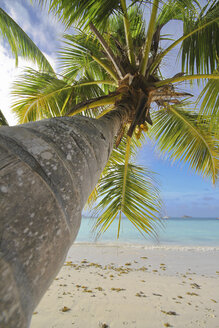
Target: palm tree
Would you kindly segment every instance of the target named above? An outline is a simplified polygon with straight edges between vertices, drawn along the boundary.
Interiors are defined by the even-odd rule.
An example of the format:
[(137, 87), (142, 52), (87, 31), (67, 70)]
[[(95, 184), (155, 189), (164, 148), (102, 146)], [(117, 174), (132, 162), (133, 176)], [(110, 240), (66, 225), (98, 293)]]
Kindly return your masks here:
[[(139, 229), (149, 233), (154, 216), (147, 213), (141, 213), (136, 218), (136, 208), (132, 208), (130, 214), (124, 212), (124, 202), (128, 185), (127, 180), (129, 154), (129, 148), (136, 147), (136, 138), (142, 143), (145, 136), (142, 132), (149, 130), (150, 135), (155, 139), (160, 150), (164, 153), (168, 153), (173, 160), (180, 159), (189, 162), (191, 167), (205, 175), (210, 176), (215, 184), (217, 172), (217, 165), (215, 157), (215, 142), (208, 132), (210, 118), (212, 123), (217, 124), (217, 115), (209, 115), (216, 111), (216, 101), (218, 88), (217, 73), (211, 75), (217, 68), (217, 22), (218, 6), (215, 1), (199, 12), (192, 2), (169, 1), (163, 6), (156, 20), (151, 15), (151, 23), (146, 34), (144, 17), (140, 6), (136, 4), (132, 5), (127, 9), (125, 1), (116, 1), (113, 5), (105, 4), (107, 9), (105, 15), (102, 15), (99, 3), (83, 7), (83, 2), (78, 1), (68, 17), (70, 9), (61, 3), (52, 1), (49, 8), (57, 14), (61, 13), (67, 28), (74, 20), (78, 19), (77, 29), (73, 35), (65, 34), (64, 39), (65, 45), (59, 55), (62, 70), (60, 75), (53, 75), (43, 72), (28, 70), (15, 85), (14, 94), (17, 100), (13, 106), (21, 124), (38, 119), (55, 117), (59, 116), (81, 114), (98, 118), (120, 106), (130, 109), (131, 114), (118, 133), (116, 144), (120, 159), (120, 164), (117, 157), (117, 168), (114, 161), (114, 170), (110, 169), (111, 183), (103, 184), (109, 166), (103, 173), (99, 185), (106, 187), (94, 191), (90, 198), (95, 195), (99, 200), (97, 208), (100, 215), (96, 225), (98, 233), (102, 233), (108, 225), (119, 215), (121, 220), (122, 213), (129, 218), (135, 217)], [(188, 102), (189, 93), (176, 91), (175, 83), (190, 80), (212, 78), (203, 92), (204, 99), (203, 104), (208, 100), (208, 106), (202, 106), (202, 113), (206, 114), (206, 108), (208, 108), (208, 116), (197, 118), (197, 111), (194, 111), (194, 104)], [(188, 73), (180, 73), (170, 79), (164, 79), (161, 74), (160, 67), (163, 57), (183, 40), (182, 55), (182, 69)], [(183, 21), (185, 35), (175, 41), (165, 50), (159, 49), (159, 42), (166, 38), (161, 33), (164, 26), (170, 21), (175, 19)], [(116, 203), (107, 202), (112, 195), (112, 190), (106, 186), (111, 186), (113, 181), (118, 181), (114, 196)], [(202, 53), (190, 54), (193, 50), (192, 45), (197, 43), (196, 36), (197, 32), (199, 45)], [(118, 147), (125, 131), (128, 152), (124, 152), (124, 143)], [(144, 195), (140, 191), (137, 198), (145, 198), (145, 191), (148, 199), (148, 188), (144, 182)], [(153, 214), (157, 215), (156, 209), (159, 209), (159, 202), (152, 202)], [(118, 169), (122, 163), (125, 173), (118, 178)], [(203, 45), (209, 41), (209, 53), (203, 52)], [(145, 226), (140, 217), (146, 217), (150, 219)], [(199, 160), (196, 156), (204, 156), (205, 163)], [(152, 8), (154, 12), (158, 10), (156, 2)], [(153, 33), (148, 30), (154, 21)], [(208, 144), (212, 146), (213, 155), (209, 151)], [(155, 189), (151, 193), (156, 195), (153, 200), (158, 199)], [(144, 200), (139, 207), (146, 208)], [(197, 62), (196, 58), (203, 58), (203, 61)], [(195, 67), (197, 72), (206, 74), (194, 74)], [(206, 93), (211, 89), (211, 97)], [(120, 224), (117, 229), (119, 237)], [(149, 129), (153, 120), (154, 126)], [(209, 32), (213, 37), (209, 40)], [(151, 45), (149, 52), (148, 41)], [(113, 212), (112, 207), (118, 210)], [(144, 64), (147, 57), (148, 63)], [(187, 101), (182, 101), (187, 96)], [(154, 102), (159, 109), (155, 108)], [(103, 196), (106, 201), (102, 201)], [(144, 225), (139, 226), (139, 222)]]
[[(74, 0), (73, 4), (62, 0), (50, 0), (50, 10), (62, 18), (67, 27), (77, 23), (77, 33), (65, 36), (66, 44), (60, 55), (63, 69), (61, 77), (53, 72), (28, 70), (16, 85), (14, 93), (18, 100), (14, 107), (22, 123), (46, 117), (63, 116), (52, 119), (27, 124), (12, 128), (2, 127), (0, 132), (4, 157), (3, 168), (4, 176), (1, 180), (1, 190), (4, 195), (3, 211), (8, 219), (3, 222), (2, 254), (4, 254), (1, 270), (8, 278), (2, 282), (3, 309), (14, 309), (5, 312), (2, 321), (7, 327), (26, 327), (30, 321), (31, 313), (63, 263), (66, 253), (76, 236), (80, 225), (81, 210), (90, 194), (93, 199), (98, 191), (101, 200), (96, 209), (101, 213), (97, 222), (100, 234), (106, 230), (117, 216), (119, 216), (118, 234), (123, 213), (141, 232), (153, 232), (153, 223), (157, 216), (157, 191), (150, 176), (145, 178), (143, 170), (129, 162), (137, 146), (142, 143), (146, 132), (155, 139), (160, 150), (174, 160), (179, 159), (190, 164), (192, 168), (216, 181), (218, 170), (217, 124), (218, 120), (217, 108), (218, 74), (217, 69), (218, 47), (218, 28), (219, 6), (217, 1), (212, 1), (201, 9), (196, 1), (183, 0), (161, 2), (154, 0), (146, 32), (141, 6), (146, 3), (134, 0), (128, 8), (125, 0), (87, 0)], [(183, 72), (167, 79), (162, 76), (160, 66), (166, 55), (181, 42)], [(201, 96), (203, 100), (200, 111), (195, 110), (188, 100), (190, 93), (177, 90), (175, 86), (180, 81), (207, 80)], [(161, 49), (162, 29), (169, 21), (178, 19), (183, 22), (183, 35), (165, 49)], [(91, 194), (107, 162), (107, 166), (102, 174), (98, 190)], [(115, 135), (117, 149), (113, 149), (113, 156), (109, 159)], [(15, 181), (12, 189), (9, 181)], [(48, 1), (39, 0), (42, 5)], [(8, 289), (13, 285), (13, 292)], [(14, 207), (10, 206), (12, 198)], [(62, 117), (83, 114), (73, 117)]]

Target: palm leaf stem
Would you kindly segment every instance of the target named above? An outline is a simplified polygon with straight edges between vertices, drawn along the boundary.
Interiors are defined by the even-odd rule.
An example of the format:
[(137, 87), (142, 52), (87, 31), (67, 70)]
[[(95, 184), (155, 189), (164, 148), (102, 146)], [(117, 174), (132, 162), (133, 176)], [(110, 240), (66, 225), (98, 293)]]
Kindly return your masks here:
[(91, 30), (97, 38), (102, 46), (106, 53), (106, 54), (114, 66), (115, 69), (120, 78), (121, 80), (125, 74), (122, 68), (119, 64), (117, 60), (112, 51), (108, 45), (106, 41), (96, 28), (93, 23), (89, 23), (89, 26)]
[(112, 85), (117, 87), (118, 85), (119, 84), (115, 82), (110, 80), (97, 80), (95, 81), (91, 81), (80, 83), (73, 85), (73, 87), (78, 87), (90, 85), (94, 85), (103, 84)]
[(97, 107), (109, 105), (113, 104), (117, 101), (121, 99), (122, 95), (121, 94), (117, 94), (112, 96), (107, 95), (107, 96), (100, 97), (83, 102), (78, 104), (71, 109), (66, 115), (68, 115), (72, 116), (80, 113), (85, 110), (90, 109)]
[(38, 99), (36, 100), (29, 106), (27, 111), (26, 111), (24, 116), (21, 122), (19, 123), (22, 124), (28, 122), (26, 120), (26, 116), (27, 118), (28, 114), (34, 105), (37, 105), (38, 107)]
[(144, 76), (145, 76), (148, 62), (150, 50), (155, 28), (156, 22), (156, 17), (158, 8), (159, 0), (154, 0), (153, 3), (151, 15), (147, 33), (145, 45), (144, 49), (143, 56), (140, 69), (140, 73)]
[(61, 112), (61, 115), (63, 115), (63, 113), (69, 100), (71, 96), (71, 93), (69, 93), (69, 94), (66, 98), (64, 102), (60, 112)]
[(182, 81), (198, 79), (219, 79), (219, 74), (197, 74), (195, 75), (190, 75), (178, 77), (175, 77), (163, 80), (163, 81), (156, 82), (153, 84), (157, 87), (160, 87), (167, 84), (172, 83), (182, 82)]
[(97, 114), (96, 119), (99, 119), (100, 118), (109, 112), (114, 109), (115, 106), (113, 105), (111, 106), (110, 106), (104, 110), (98, 115)]
[(124, 205), (126, 189), (126, 184), (128, 168), (129, 160), (130, 156), (131, 138), (132, 137), (127, 136), (126, 152), (125, 155), (124, 171), (123, 182), (122, 190), (121, 201), (121, 206), (120, 210), (118, 226), (117, 239), (119, 238), (120, 227), (121, 223), (121, 217)]
[(100, 66), (104, 68), (107, 73), (117, 82), (118, 82), (118, 78), (119, 79), (116, 73), (106, 64), (101, 60), (95, 56), (93, 55), (91, 55), (92, 59), (97, 62)]
[(212, 164), (213, 173), (212, 177), (212, 181), (214, 185), (215, 184), (216, 178), (216, 170), (215, 163), (214, 159), (212, 155), (211, 148), (209, 146), (208, 142), (206, 140), (198, 130), (194, 128), (194, 126), (187, 120), (177, 111), (172, 107), (174, 106), (169, 106), (168, 109), (174, 113), (174, 115), (178, 116), (185, 124), (189, 126), (192, 131), (201, 139), (206, 146), (209, 152)]
[(128, 49), (128, 55), (130, 62), (133, 67), (136, 67), (135, 58), (134, 53), (133, 42), (130, 31), (130, 23), (128, 17), (127, 9), (126, 4), (126, 0), (121, 0), (121, 4), (124, 16), (123, 17), (124, 26), (125, 32), (126, 42)]
[(157, 60), (156, 58), (150, 68), (149, 73), (150, 74), (152, 74), (163, 58), (164, 56), (176, 46), (183, 41), (197, 32), (201, 30), (211, 24), (219, 20), (216, 18), (212, 20), (190, 32), (185, 35), (184, 35), (171, 44), (169, 47), (157, 56)]

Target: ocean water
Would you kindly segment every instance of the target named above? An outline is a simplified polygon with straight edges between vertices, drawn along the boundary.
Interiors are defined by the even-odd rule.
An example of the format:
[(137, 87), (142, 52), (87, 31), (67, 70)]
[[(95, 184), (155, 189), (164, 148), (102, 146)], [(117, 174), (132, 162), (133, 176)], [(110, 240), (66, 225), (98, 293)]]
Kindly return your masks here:
[(138, 231), (127, 219), (123, 219), (121, 226), (120, 237), (117, 241), (117, 229), (118, 221), (116, 221), (111, 225), (110, 229), (103, 234), (97, 241), (95, 238), (95, 234), (91, 231), (96, 218), (83, 217), (79, 233), (75, 242), (78, 243), (93, 243), (122, 244), (133, 245), (137, 244), (155, 246), (200, 246), (219, 247), (219, 219), (213, 218), (170, 218), (166, 220), (162, 220), (162, 225), (157, 226), (156, 230), (157, 234), (157, 237), (150, 236), (146, 237), (142, 236)]

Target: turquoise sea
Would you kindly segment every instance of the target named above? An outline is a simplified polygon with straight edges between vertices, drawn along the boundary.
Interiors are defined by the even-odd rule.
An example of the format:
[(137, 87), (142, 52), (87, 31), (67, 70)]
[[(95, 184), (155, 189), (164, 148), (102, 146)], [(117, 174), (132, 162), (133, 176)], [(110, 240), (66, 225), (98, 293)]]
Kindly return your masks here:
[(213, 218), (171, 218), (162, 220), (162, 225), (157, 226), (157, 238), (148, 236), (147, 238), (143, 237), (127, 219), (123, 219), (122, 222), (120, 236), (119, 240), (117, 240), (117, 220), (105, 234), (96, 241), (95, 238), (95, 234), (91, 232), (95, 218), (83, 217), (79, 233), (76, 240), (77, 243), (90, 243), (125, 244), (133, 245), (138, 244), (155, 246), (159, 245), (166, 246), (200, 246), (219, 247), (219, 219)]

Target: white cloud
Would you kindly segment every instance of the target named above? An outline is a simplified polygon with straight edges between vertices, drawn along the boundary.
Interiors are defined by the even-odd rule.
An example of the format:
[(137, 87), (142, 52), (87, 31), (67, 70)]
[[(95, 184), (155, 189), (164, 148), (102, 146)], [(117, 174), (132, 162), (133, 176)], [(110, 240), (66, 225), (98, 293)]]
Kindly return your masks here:
[(20, 26), (25, 27), (25, 25), (28, 22), (27, 28), (30, 24), (29, 23), (30, 18), (27, 10), (21, 3), (20, 1), (13, 1), (13, 3), (9, 1), (5, 1), (5, 3), (6, 9), (9, 14)]
[(58, 37), (64, 32), (64, 28), (63, 24), (58, 21), (52, 14), (48, 14), (46, 8), (43, 10), (35, 4), (32, 6), (28, 3), (23, 0), (17, 0), (9, 1), (8, 0), (4, 2), (5, 9), (7, 12), (19, 25), (37, 45), (41, 50), (46, 52), (50, 54), (54, 52), (57, 48), (58, 42)]
[[(18, 77), (23, 71), (25, 67), (29, 67), (33, 68), (37, 70), (37, 65), (31, 61), (23, 59), (24, 58), (19, 57), (18, 63), (18, 67), (15, 67), (15, 59), (11, 56), (8, 55), (8, 51), (4, 47), (0, 45), (0, 108), (8, 121), (9, 125), (15, 125), (17, 122), (16, 118), (10, 108), (12, 103), (12, 99), (11, 94), (12, 84)], [(55, 69), (55, 58), (45, 53), (44, 54), (49, 61), (53, 68)]]
[(10, 109), (11, 103), (12, 103), (12, 99), (10, 94), (13, 81), (15, 81), (18, 76), (22, 72), (25, 67), (31, 67), (37, 69), (36, 65), (29, 61), (19, 58), (19, 65), (16, 69), (15, 64), (15, 60), (12, 56), (8, 56), (8, 52), (5, 48), (0, 45), (0, 108), (8, 121), (10, 125), (15, 125), (17, 121), (14, 115)]

